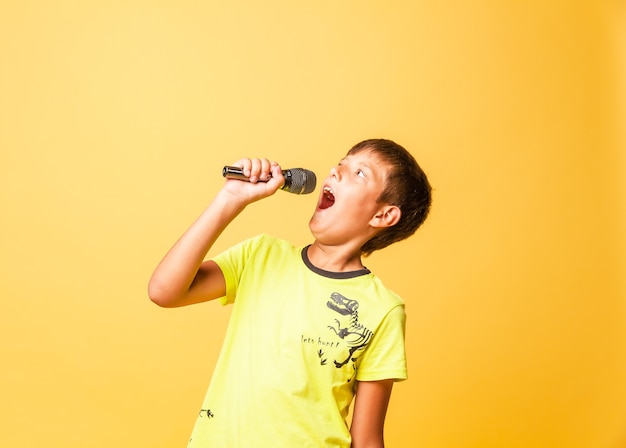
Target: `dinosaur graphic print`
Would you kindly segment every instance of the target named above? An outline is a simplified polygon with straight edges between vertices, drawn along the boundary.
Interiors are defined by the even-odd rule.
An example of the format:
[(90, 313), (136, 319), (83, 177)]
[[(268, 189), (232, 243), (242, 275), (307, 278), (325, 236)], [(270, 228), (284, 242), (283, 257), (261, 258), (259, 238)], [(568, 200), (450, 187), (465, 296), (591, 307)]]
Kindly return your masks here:
[(348, 298), (337, 292), (333, 292), (327, 304), (327, 307), (344, 317), (344, 319), (334, 318), (335, 324), (327, 327), (347, 345), (348, 352), (344, 360), (334, 360), (334, 364), (338, 369), (351, 361), (355, 362), (358, 356), (356, 353), (365, 349), (373, 336), (373, 332), (360, 323), (358, 319), (358, 314), (359, 302)]

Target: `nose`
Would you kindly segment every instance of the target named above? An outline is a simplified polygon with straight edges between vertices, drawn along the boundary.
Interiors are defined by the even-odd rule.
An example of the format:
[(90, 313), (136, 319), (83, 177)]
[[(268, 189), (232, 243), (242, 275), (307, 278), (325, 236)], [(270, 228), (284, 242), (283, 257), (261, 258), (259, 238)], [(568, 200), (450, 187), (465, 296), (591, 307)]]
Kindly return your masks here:
[(332, 168), (330, 172), (330, 176), (334, 178), (339, 181), (340, 179), (341, 181), (341, 167), (342, 166), (338, 165)]

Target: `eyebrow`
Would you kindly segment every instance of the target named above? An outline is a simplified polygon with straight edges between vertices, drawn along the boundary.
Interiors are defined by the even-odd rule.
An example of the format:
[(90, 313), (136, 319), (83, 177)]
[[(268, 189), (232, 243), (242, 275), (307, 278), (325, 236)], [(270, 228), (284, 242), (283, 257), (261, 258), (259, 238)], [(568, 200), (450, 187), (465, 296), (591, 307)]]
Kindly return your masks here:
[[(375, 171), (376, 172), (374, 168), (373, 169), (374, 164), (370, 162), (366, 161), (359, 161), (357, 167), (361, 170), (365, 172), (366, 176), (366, 178), (369, 178), (374, 175)], [(347, 159), (347, 157), (343, 159), (341, 160)]]

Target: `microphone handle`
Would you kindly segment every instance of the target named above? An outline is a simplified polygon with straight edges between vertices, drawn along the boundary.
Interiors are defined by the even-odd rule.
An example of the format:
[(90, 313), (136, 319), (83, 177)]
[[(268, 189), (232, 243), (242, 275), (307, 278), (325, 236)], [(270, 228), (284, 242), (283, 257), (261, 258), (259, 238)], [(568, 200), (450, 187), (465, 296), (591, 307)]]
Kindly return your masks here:
[(249, 177), (245, 176), (243, 173), (243, 169), (238, 167), (230, 166), (224, 166), (223, 169), (222, 173), (223, 177), (232, 179), (236, 179), (245, 181), (249, 181)]
[[(231, 166), (224, 166), (222, 173), (223, 177), (233, 179), (241, 180), (245, 181), (249, 181), (249, 177), (245, 176), (242, 168)], [(285, 177), (285, 185), (282, 186), (281, 189), (287, 188), (291, 184), (292, 176), (291, 170), (282, 170), (282, 172)], [(263, 180), (259, 179), (258, 181), (263, 182), (267, 182), (270, 178)]]

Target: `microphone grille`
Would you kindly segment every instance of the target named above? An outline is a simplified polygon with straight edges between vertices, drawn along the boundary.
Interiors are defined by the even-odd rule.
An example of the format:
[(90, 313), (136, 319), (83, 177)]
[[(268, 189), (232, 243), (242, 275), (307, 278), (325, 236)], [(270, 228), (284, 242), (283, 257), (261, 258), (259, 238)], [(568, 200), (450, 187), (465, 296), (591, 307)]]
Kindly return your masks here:
[(300, 168), (293, 168), (288, 170), (284, 173), (285, 177), (285, 185), (281, 188), (285, 191), (297, 194), (308, 194), (314, 191), (316, 187), (316, 175), (312, 171)]

